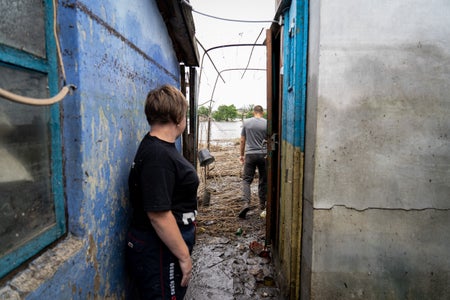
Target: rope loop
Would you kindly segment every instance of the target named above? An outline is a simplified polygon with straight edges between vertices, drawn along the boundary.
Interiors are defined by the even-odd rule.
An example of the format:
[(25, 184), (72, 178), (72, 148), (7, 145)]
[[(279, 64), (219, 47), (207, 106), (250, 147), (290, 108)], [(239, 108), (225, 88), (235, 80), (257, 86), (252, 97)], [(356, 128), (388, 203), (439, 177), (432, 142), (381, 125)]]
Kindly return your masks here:
[(46, 98), (40, 99), (22, 96), (21, 96), (0, 88), (0, 96), (10, 101), (23, 104), (37, 106), (43, 106), (55, 104), (65, 98), (67, 94), (71, 93), (76, 89), (76, 85), (70, 84), (63, 87), (59, 93), (54, 96), (50, 98)]

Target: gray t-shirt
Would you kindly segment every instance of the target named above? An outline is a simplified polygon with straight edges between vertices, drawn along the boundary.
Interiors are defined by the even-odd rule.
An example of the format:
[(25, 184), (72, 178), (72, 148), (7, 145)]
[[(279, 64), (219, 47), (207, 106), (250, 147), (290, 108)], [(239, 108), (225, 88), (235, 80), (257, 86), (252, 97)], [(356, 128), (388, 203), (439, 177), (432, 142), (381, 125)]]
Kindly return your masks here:
[(252, 117), (252, 118), (244, 120), (243, 128), (242, 129), (241, 136), (244, 136), (246, 139), (245, 150), (245, 154), (254, 154), (261, 153), (265, 154), (267, 151), (267, 143), (266, 139), (267, 135), (267, 120), (263, 118)]

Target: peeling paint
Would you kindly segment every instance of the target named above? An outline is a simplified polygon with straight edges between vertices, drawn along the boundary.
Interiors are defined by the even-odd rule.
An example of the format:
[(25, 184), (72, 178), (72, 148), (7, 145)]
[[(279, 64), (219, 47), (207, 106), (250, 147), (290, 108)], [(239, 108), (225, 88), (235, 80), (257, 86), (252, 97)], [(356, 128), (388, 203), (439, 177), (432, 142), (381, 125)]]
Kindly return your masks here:
[[(148, 127), (143, 110), (143, 102), (149, 90), (163, 83), (179, 84), (179, 66), (169, 34), (148, 34), (156, 32), (168, 32), (155, 2), (139, 0), (133, 6), (115, 1), (108, 1), (108, 5), (97, 1), (83, 2), (70, 0), (61, 2), (58, 11), (58, 27), (67, 80), (77, 86), (76, 92), (66, 101), (62, 103), (64, 133), (63, 137), (65, 161), (65, 190), (69, 231), (79, 238), (72, 256), (67, 259), (55, 257), (42, 271), (55, 274), (29, 286), (27, 299), (126, 299), (129, 287), (124, 268), (123, 245), (128, 222), (127, 178), (130, 165), (139, 142)], [(31, 267), (27, 273), (38, 274)], [(63, 253), (69, 249), (58, 249)]]
[(89, 242), (87, 251), (88, 251), (86, 258), (87, 258), (89, 263), (92, 263), (95, 271), (94, 282), (94, 291), (97, 295), (99, 292), (101, 281), (99, 271), (99, 264), (97, 258), (97, 248), (96, 243), (92, 235), (93, 234), (89, 234)]

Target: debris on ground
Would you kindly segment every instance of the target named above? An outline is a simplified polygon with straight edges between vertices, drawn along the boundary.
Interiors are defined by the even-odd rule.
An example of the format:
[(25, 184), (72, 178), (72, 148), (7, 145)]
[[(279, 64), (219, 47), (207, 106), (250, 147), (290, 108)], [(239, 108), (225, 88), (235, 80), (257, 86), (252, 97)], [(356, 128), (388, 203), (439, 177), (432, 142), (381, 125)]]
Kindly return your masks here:
[[(279, 299), (279, 292), (274, 280), (274, 272), (271, 258), (270, 247), (266, 245), (265, 236), (265, 216), (259, 206), (259, 201), (257, 197), (257, 177), (252, 185), (252, 200), (244, 219), (238, 216), (244, 207), (241, 201), (241, 190), (242, 166), (239, 161), (239, 143), (229, 145), (211, 147), (210, 152), (215, 158), (215, 162), (199, 172), (201, 179), (201, 184), (199, 188), (199, 197), (197, 241), (192, 255), (194, 264), (193, 274), (185, 300), (226, 299)], [(207, 200), (205, 206), (203, 200)]]

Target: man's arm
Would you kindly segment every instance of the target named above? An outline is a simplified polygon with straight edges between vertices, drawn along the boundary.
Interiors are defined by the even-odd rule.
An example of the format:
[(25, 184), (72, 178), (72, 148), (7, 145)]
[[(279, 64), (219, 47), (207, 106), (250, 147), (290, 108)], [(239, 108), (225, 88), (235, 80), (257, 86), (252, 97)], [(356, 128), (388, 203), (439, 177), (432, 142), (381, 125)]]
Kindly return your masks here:
[(240, 143), (240, 162), (243, 163), (244, 163), (245, 150), (245, 146), (246, 138), (245, 136), (241, 136)]

